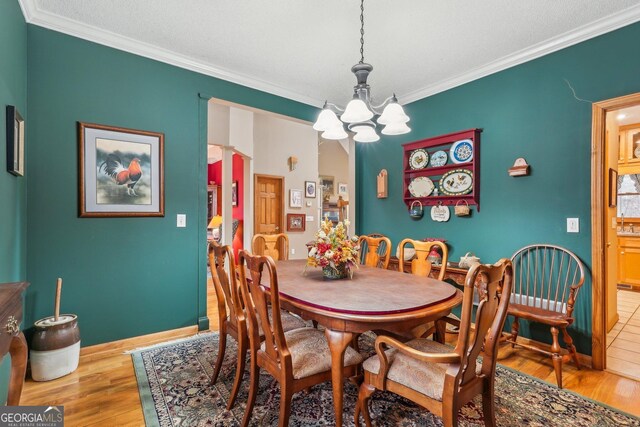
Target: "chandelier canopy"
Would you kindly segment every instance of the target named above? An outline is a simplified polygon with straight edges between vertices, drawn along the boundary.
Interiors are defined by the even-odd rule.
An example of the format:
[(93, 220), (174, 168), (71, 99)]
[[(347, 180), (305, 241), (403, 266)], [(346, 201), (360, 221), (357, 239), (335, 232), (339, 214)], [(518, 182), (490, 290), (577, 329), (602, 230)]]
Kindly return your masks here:
[(376, 106), (372, 105), (371, 90), (367, 82), (368, 76), (373, 69), (372, 65), (364, 62), (364, 0), (361, 0), (360, 16), (361, 26), (360, 50), (361, 58), (358, 64), (354, 65), (351, 69), (355, 76), (357, 81), (352, 99), (343, 110), (334, 104), (326, 102), (313, 127), (315, 130), (323, 132), (322, 137), (326, 139), (335, 140), (343, 139), (348, 137), (344, 127), (344, 123), (350, 131), (355, 133), (354, 140), (358, 142), (374, 142), (379, 140), (376, 123), (383, 126), (381, 133), (385, 135), (398, 135), (407, 133), (411, 130), (406, 123), (410, 120), (397, 100), (395, 94), (387, 99), (380, 105)]

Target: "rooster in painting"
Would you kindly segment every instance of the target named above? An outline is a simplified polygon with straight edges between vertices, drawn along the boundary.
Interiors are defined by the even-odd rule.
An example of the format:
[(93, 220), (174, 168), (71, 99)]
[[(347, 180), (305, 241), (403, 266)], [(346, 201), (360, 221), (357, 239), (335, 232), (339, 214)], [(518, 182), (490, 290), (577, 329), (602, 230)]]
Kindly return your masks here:
[(112, 178), (117, 185), (126, 185), (127, 195), (132, 196), (137, 196), (134, 190), (134, 187), (142, 176), (142, 171), (140, 165), (140, 160), (137, 158), (133, 158), (129, 164), (128, 168), (125, 168), (122, 163), (120, 158), (114, 154), (109, 154), (106, 160), (101, 164), (99, 169), (104, 173)]

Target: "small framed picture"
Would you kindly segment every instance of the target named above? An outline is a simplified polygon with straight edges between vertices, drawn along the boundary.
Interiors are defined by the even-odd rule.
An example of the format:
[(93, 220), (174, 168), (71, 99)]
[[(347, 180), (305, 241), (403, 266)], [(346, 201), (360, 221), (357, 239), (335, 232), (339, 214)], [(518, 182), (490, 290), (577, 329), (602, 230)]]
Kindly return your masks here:
[(164, 216), (164, 134), (155, 132), (78, 122), (79, 144), (79, 217), (119, 217)]
[(6, 144), (6, 153), (7, 171), (12, 174), (18, 176), (24, 176), (25, 170), (24, 154), (25, 152), (25, 124), (23, 119), (17, 110), (15, 106), (8, 105), (6, 108), (6, 133), (7, 137)]
[(305, 181), (305, 197), (308, 198), (316, 198), (316, 182), (314, 181)]
[(306, 227), (306, 214), (287, 214), (287, 231), (291, 232), (295, 232), (299, 231), (301, 232), (305, 231)]
[(237, 207), (238, 205), (238, 181), (234, 181), (232, 184), (232, 205), (233, 207)]
[(334, 177), (332, 176), (320, 176), (320, 186), (322, 187), (324, 196), (325, 195), (333, 195), (334, 193)]
[(341, 195), (347, 195), (348, 193), (348, 185), (345, 183), (339, 183), (338, 186), (338, 194)]
[(303, 196), (302, 198), (303, 193), (302, 190), (298, 190), (292, 189), (290, 191), (289, 197), (289, 206), (292, 208), (302, 208), (303, 206)]
[(617, 207), (617, 200), (618, 174), (616, 170), (610, 168), (609, 171), (609, 207)]

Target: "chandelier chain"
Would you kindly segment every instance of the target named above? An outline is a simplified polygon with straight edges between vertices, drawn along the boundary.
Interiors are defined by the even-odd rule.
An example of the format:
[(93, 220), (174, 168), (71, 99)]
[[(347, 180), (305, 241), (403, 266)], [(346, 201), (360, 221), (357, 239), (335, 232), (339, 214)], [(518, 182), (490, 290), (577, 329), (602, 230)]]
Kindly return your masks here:
[(360, 35), (361, 33), (360, 41), (361, 45), (360, 50), (361, 57), (360, 62), (360, 64), (364, 63), (364, 0), (361, 0), (361, 11), (360, 18), (361, 24)]

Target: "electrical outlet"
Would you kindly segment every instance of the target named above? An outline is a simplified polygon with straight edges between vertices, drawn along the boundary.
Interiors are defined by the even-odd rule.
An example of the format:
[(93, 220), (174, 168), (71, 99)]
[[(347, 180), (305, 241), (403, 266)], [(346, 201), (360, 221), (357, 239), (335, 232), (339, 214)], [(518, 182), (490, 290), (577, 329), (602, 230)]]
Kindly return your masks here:
[(579, 233), (579, 218), (567, 218), (567, 232), (570, 233)]
[(177, 214), (177, 227), (180, 228), (185, 228), (186, 226), (186, 214)]
[(295, 255), (295, 248), (291, 248), (291, 255)]

